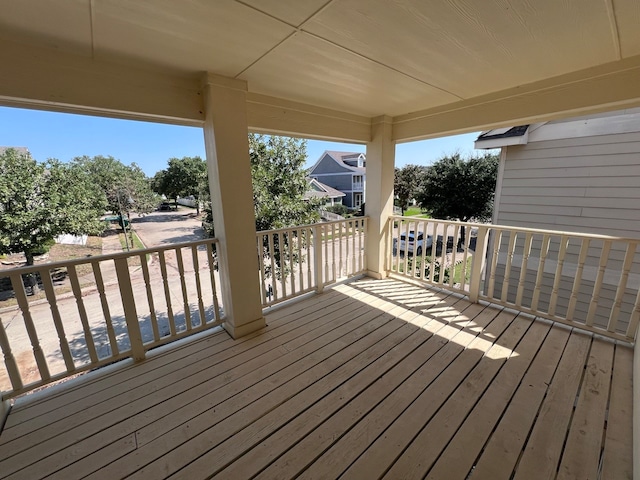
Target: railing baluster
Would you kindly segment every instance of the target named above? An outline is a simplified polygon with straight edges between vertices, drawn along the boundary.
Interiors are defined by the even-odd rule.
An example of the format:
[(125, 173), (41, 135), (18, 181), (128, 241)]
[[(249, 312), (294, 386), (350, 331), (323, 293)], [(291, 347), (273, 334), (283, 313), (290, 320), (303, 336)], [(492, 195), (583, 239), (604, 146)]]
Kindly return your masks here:
[(336, 250), (335, 246), (336, 244), (336, 230), (339, 224), (331, 223), (331, 238), (330, 243), (331, 241), (332, 261), (332, 269), (331, 267), (332, 275), (332, 281), (334, 281), (338, 278), (337, 273)]
[(198, 254), (198, 250), (197, 246), (191, 246), (192, 257), (192, 261), (194, 269), (195, 281), (197, 297), (198, 309), (199, 314), (200, 318), (200, 326), (202, 327), (206, 324), (205, 319), (205, 313), (203, 299), (202, 289), (200, 277), (200, 270)]
[(444, 285), (444, 280), (445, 274), (447, 270), (447, 261), (448, 239), (448, 235), (449, 231), (450, 223), (443, 223), (443, 246), (441, 250), (440, 263), (438, 280), (437, 284), (440, 286)]
[(286, 282), (286, 263), (285, 258), (286, 258), (284, 241), (282, 232), (278, 232), (277, 235), (278, 240), (279, 266), (280, 278), (282, 293), (282, 298), (286, 298), (288, 294), (287, 295)]
[(49, 380), (50, 376), (48, 366), (41, 347), (39, 341), (33, 320), (29, 309), (29, 305), (21, 274), (12, 274), (10, 277), (15, 296), (19, 306), (22, 312), (23, 318), (34, 356), (39, 373), (42, 380)]
[[(311, 266), (312, 264), (311, 257), (312, 248), (315, 256), (315, 247), (312, 241), (312, 228), (305, 228), (305, 246), (307, 262), (306, 261), (307, 269), (307, 285), (309, 289), (313, 288), (312, 277), (312, 270)], [(322, 271), (320, 271), (320, 278), (322, 278)], [(320, 247), (322, 249), (322, 242)], [(322, 265), (320, 267), (322, 270)]]
[(462, 265), (460, 273), (460, 285), (462, 290), (467, 291), (467, 274), (468, 264), (467, 266), (468, 258), (468, 254), (470, 246), (471, 236), (471, 232), (470, 227), (465, 227), (465, 239), (463, 243), (463, 256)]
[(432, 243), (430, 271), (429, 278), (428, 277), (429, 282), (434, 283), (435, 279), (435, 271), (437, 252), (438, 245), (437, 244), (437, 240), (438, 236), (437, 232), (438, 228), (438, 222), (433, 222), (433, 230)]
[(22, 388), (23, 384), (20, 373), (7, 336), (1, 317), (0, 318), (0, 346), (3, 353), (4, 361), (13, 390), (18, 390)]
[(506, 262), (501, 294), (501, 302), (507, 302), (508, 292), (510, 282), (515, 246), (517, 238), (517, 232), (509, 232), (509, 239)]
[(532, 299), (531, 308), (532, 312), (537, 312), (538, 305), (540, 296), (540, 291), (542, 284), (544, 276), (544, 270), (550, 242), (550, 234), (544, 234), (542, 239), (538, 269), (536, 277), (536, 282)]
[(605, 240), (603, 246), (601, 253), (597, 275), (592, 294), (592, 298), (587, 315), (586, 325), (591, 326), (593, 325), (598, 307), (601, 289), (607, 264), (608, 262), (611, 245), (611, 241)]
[(483, 268), (485, 251), (485, 247), (489, 233), (489, 227), (482, 226), (478, 228), (475, 250), (472, 260), (471, 274), (469, 284), (469, 298), (471, 302), (476, 303), (478, 302), (480, 295), (480, 289), (482, 281)]
[(418, 222), (413, 222), (413, 227), (414, 235), (413, 246), (411, 250), (411, 268), (406, 272), (411, 278), (415, 278), (416, 265), (417, 249), (417, 233), (419, 229)]
[(146, 254), (140, 254), (141, 264), (145, 286), (148, 305), (149, 306), (150, 318), (154, 340), (156, 342), (160, 341), (160, 337), (158, 324), (151, 285), (150, 278), (149, 270), (146, 258)]
[(70, 373), (75, 371), (75, 365), (72, 357), (64, 328), (63, 322), (58, 308), (53, 283), (51, 279), (51, 272), (48, 270), (41, 270), (41, 278), (48, 303), (50, 307), (55, 328), (58, 336), (61, 354), (62, 354), (66, 369)]
[(314, 241), (314, 265), (315, 275), (316, 291), (319, 293), (323, 291), (324, 286), (323, 275), (322, 276), (323, 268), (323, 253), (322, 249), (323, 243), (323, 226), (319, 224), (314, 226), (314, 231), (313, 235)]
[[(216, 244), (214, 243), (206, 243), (207, 251), (207, 255), (209, 266), (210, 277), (212, 292), (212, 297), (214, 309), (214, 322), (217, 323), (220, 321), (220, 309), (217, 294), (217, 290), (215, 276), (215, 266), (214, 259), (213, 250)], [(217, 248), (216, 250), (216, 256), (217, 254)]]
[(578, 264), (573, 284), (568, 307), (566, 317), (567, 320), (573, 320), (573, 317), (578, 298), (579, 289), (582, 281), (583, 272), (588, 253), (590, 242), (590, 238), (582, 238), (581, 247), (578, 260)]
[(339, 232), (338, 236), (339, 246), (339, 263), (338, 276), (334, 279), (342, 278), (343, 274), (343, 226), (344, 222), (341, 221), (339, 224)]
[(633, 242), (628, 243), (623, 264), (621, 276), (617, 288), (614, 302), (608, 322), (607, 329), (610, 332), (615, 332), (617, 327), (618, 319), (622, 304), (622, 302), (626, 288), (631, 267), (633, 263), (637, 247), (637, 243)]
[[(360, 228), (358, 230), (358, 264), (359, 268), (358, 271), (361, 272), (363, 271), (363, 239), (365, 223), (365, 219), (361, 218), (359, 221)], [(384, 239), (380, 240), (384, 242)]]
[(456, 257), (458, 242), (458, 237), (460, 233), (460, 225), (455, 223), (454, 227), (453, 238), (452, 255), (450, 271), (449, 286), (453, 289), (454, 283), (455, 272), (456, 266)]
[(562, 278), (562, 274), (565, 257), (569, 239), (566, 235), (562, 235), (560, 241), (560, 247), (559, 251), (558, 258), (550, 302), (549, 309), (549, 315), (554, 316), (557, 304), (560, 283)]
[(176, 248), (175, 251), (180, 281), (183, 300), (183, 304), (185, 321), (185, 327), (188, 332), (192, 329), (190, 310), (190, 307), (188, 299), (188, 294), (185, 280), (185, 276), (184, 265), (181, 248)]
[(361, 263), (362, 271), (365, 272), (367, 271), (367, 257), (366, 253), (364, 249), (366, 245), (368, 226), (368, 219), (366, 216), (363, 220), (363, 230), (361, 236), (362, 241), (361, 248), (361, 253), (362, 259)]
[(626, 337), (633, 340), (638, 341), (639, 339), (635, 337), (638, 330), (638, 326), (640, 322), (640, 287), (636, 296), (636, 297), (626, 332)]
[(298, 228), (296, 231), (296, 238), (298, 257), (298, 272), (300, 291), (305, 291), (304, 285), (303, 262), (302, 246), (304, 235), (304, 229)]
[(343, 276), (349, 277), (350, 252), (350, 247), (349, 242), (350, 238), (349, 233), (349, 227), (350, 221), (344, 221), (345, 229), (345, 233), (342, 241), (340, 242), (344, 241), (345, 247), (345, 254), (344, 271)]
[(273, 301), (277, 301), (279, 297), (278, 286), (276, 277), (275, 258), (275, 254), (274, 239), (273, 241), (274, 234), (270, 233), (266, 235), (268, 235), (268, 252), (270, 259), (271, 273), (271, 283), (273, 295)]
[(166, 262), (164, 251), (159, 251), (159, 260), (164, 291), (167, 309), (168, 323), (169, 323), (170, 333), (171, 336), (175, 336), (177, 332), (176, 329), (174, 316), (172, 303), (171, 294), (169, 286), (167, 273)]
[(266, 281), (266, 276), (264, 262), (264, 245), (265, 235), (260, 233), (256, 234), (257, 240), (257, 249), (258, 259), (260, 267), (260, 276), (262, 287), (261, 289), (263, 298), (262, 300), (263, 304), (268, 304), (271, 300), (269, 292)]
[(141, 360), (145, 358), (145, 350), (142, 339), (141, 331), (136, 309), (135, 300), (131, 283), (127, 259), (122, 257), (115, 260), (116, 273), (118, 280), (128, 334), (131, 346), (131, 356), (136, 360)]
[(388, 234), (390, 242), (391, 247), (387, 253), (389, 261), (388, 270), (391, 272), (398, 272), (398, 268), (399, 248), (399, 241), (397, 237), (397, 232), (394, 226), (397, 220), (393, 217), (391, 217), (388, 222)]
[[(403, 263), (403, 267), (402, 271), (403, 275), (408, 275), (408, 267), (409, 249), (408, 245), (409, 231), (409, 221), (405, 222), (401, 222), (401, 225), (404, 225), (404, 238), (405, 236), (404, 247), (402, 253), (404, 257)], [(400, 244), (402, 244), (402, 232), (400, 238)]]
[(356, 260), (357, 250), (356, 243), (357, 221), (352, 219), (351, 224), (351, 229), (352, 251), (352, 266), (351, 275), (355, 275), (357, 270), (356, 269)]
[(295, 250), (293, 230), (289, 230), (286, 234), (288, 239), (287, 246), (287, 255), (288, 259), (291, 283), (291, 296), (295, 295), (297, 291), (296, 288), (295, 262)]
[(525, 237), (525, 241), (523, 249), (521, 266), (516, 296), (515, 305), (518, 306), (522, 306), (522, 301), (524, 290), (526, 275), (528, 268), (528, 263), (530, 256), (533, 237), (531, 232), (528, 232)]
[(74, 265), (70, 265), (67, 269), (67, 271), (77, 305), (79, 315), (83, 329), (86, 343), (90, 359), (92, 363), (98, 363), (98, 357), (86, 310), (85, 308), (81, 290), (76, 270)]
[(488, 292), (488, 298), (494, 298), (495, 279), (496, 275), (496, 270), (498, 262), (498, 257), (502, 239), (503, 230), (493, 229), (494, 237), (492, 238), (493, 246), (491, 262), (491, 267), (489, 279)]

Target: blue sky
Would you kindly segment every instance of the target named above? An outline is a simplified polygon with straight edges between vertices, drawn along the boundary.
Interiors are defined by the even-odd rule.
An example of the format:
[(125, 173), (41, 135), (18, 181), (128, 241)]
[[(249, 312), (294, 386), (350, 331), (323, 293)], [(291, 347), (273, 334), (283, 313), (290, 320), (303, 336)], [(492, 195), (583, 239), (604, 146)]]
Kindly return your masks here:
[[(111, 155), (126, 164), (137, 163), (149, 176), (166, 167), (167, 160), (172, 157), (199, 156), (205, 158), (203, 134), (200, 128), (169, 125), (77, 115), (4, 107), (0, 107), (0, 146), (16, 146), (27, 147), (35, 159), (43, 161), (49, 158), (55, 158), (61, 161), (68, 161), (77, 156)], [(429, 165), (443, 155), (458, 150), (465, 155), (473, 152), (473, 142), (478, 134), (472, 133), (439, 139), (399, 144), (396, 150), (396, 166), (411, 164)], [(308, 140), (308, 166), (312, 166), (324, 150), (364, 152), (366, 146)]]

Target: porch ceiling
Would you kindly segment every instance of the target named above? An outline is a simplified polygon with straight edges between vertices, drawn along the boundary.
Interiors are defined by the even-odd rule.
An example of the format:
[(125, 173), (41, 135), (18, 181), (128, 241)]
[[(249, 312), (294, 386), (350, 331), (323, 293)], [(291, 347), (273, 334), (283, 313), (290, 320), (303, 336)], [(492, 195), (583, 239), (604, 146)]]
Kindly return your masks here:
[[(551, 0), (496, 2), (415, 0), (230, 0), (178, 2), (167, 0), (77, 0), (62, 2), (39, 0), (0, 0), (3, 14), (0, 18), (0, 61), (13, 63), (22, 71), (0, 81), (0, 98), (6, 105), (33, 100), (50, 104), (87, 105), (119, 112), (126, 110), (108, 98), (94, 100), (64, 91), (57, 78), (73, 74), (101, 89), (101, 77), (127, 83), (130, 89), (144, 84), (160, 98), (170, 84), (176, 99), (170, 97), (154, 109), (138, 99), (137, 111), (198, 123), (202, 112), (195, 94), (202, 71), (246, 81), (250, 93), (366, 117), (417, 114), (402, 121), (468, 109), (469, 105), (514, 99), (521, 93), (541, 90), (560, 87), (640, 69), (640, 4), (635, 0), (561, 2)], [(541, 115), (553, 116), (569, 110), (604, 108), (639, 102), (638, 86), (613, 95), (610, 82), (594, 82), (589, 89), (610, 93), (554, 108), (552, 98), (545, 102), (544, 114), (524, 104), (516, 113), (500, 107), (503, 114), (488, 118), (481, 126)], [(424, 123), (420, 128), (395, 135), (397, 140), (434, 134)], [(182, 110), (172, 105), (178, 102), (177, 87), (188, 100)], [(481, 119), (458, 125), (457, 131), (479, 127)], [(138, 90), (130, 97), (141, 97)]]

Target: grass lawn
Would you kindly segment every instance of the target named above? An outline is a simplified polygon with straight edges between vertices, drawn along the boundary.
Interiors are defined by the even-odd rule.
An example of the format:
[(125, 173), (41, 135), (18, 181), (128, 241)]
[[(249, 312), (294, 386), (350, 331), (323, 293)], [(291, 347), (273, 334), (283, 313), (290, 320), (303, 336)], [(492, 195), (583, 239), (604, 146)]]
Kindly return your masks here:
[[(137, 234), (132, 230), (128, 230), (128, 241), (130, 250), (135, 250), (142, 249), (146, 248), (142, 243)], [(140, 256), (133, 256), (128, 258), (128, 265), (132, 266), (136, 266), (140, 265)], [(127, 251), (127, 243), (125, 240), (125, 233), (119, 233), (119, 238), (123, 251)], [(148, 261), (148, 254), (147, 259)]]
[(416, 217), (423, 218), (432, 218), (427, 214), (422, 212), (422, 211), (419, 207), (415, 206), (411, 206), (405, 210), (404, 216)]

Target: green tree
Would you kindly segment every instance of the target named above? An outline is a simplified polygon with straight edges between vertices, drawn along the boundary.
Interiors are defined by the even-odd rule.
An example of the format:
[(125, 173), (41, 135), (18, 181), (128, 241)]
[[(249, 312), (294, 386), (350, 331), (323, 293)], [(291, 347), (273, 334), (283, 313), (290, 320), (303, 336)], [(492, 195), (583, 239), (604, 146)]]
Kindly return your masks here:
[(157, 193), (173, 199), (177, 202), (178, 197), (194, 196), (196, 203), (197, 214), (201, 213), (199, 206), (204, 189), (208, 190), (207, 169), (206, 161), (197, 156), (195, 157), (172, 158), (168, 160), (168, 165), (167, 169), (160, 171), (153, 177), (152, 182), (153, 190)]
[(284, 137), (249, 134), (249, 148), (253, 186), (254, 207), (257, 231), (314, 223), (319, 219), (318, 208), (320, 201), (305, 201), (303, 198), (309, 186), (304, 168), (307, 156), (306, 151), (306, 140)]
[[(487, 154), (479, 156), (472, 156), (464, 160), (458, 152), (451, 155), (445, 156), (426, 169), (422, 177), (416, 198), (422, 208), (430, 213), (432, 217), (437, 218), (467, 222), (473, 220), (482, 221), (490, 219), (493, 211), (493, 202), (499, 159), (496, 154)], [(461, 232), (461, 241), (464, 242), (464, 228)]]
[(106, 203), (105, 195), (92, 181), (86, 171), (76, 164), (63, 164), (54, 159), (41, 163), (36, 161), (28, 154), (22, 154), (13, 149), (8, 149), (0, 155), (0, 253), (24, 253), (27, 265), (33, 265), (35, 254), (40, 252), (60, 234), (99, 234), (103, 229), (103, 224), (99, 219)]
[(92, 157), (85, 156), (75, 158), (72, 163), (86, 170), (93, 181), (103, 192), (107, 200), (107, 209), (123, 217), (128, 217), (130, 212), (147, 213), (155, 209), (159, 201), (157, 196), (152, 190), (150, 181), (139, 166), (134, 163), (128, 166), (111, 156), (98, 156)]
[[(322, 201), (317, 199), (305, 202), (304, 195), (309, 187), (304, 168), (306, 160), (306, 141), (292, 138), (249, 134), (249, 148), (253, 186), (253, 197), (256, 227), (257, 231), (288, 227), (313, 223), (319, 220), (318, 210)], [(280, 272), (281, 258), (289, 260), (289, 250), (295, 255), (295, 249), (288, 248), (288, 237), (284, 240), (286, 244), (279, 246), (277, 237), (274, 237), (274, 258)], [(203, 219), (203, 226), (209, 235), (215, 235), (210, 203), (205, 208), (205, 215)], [(267, 245), (265, 244), (264, 255), (267, 256)]]
[(413, 165), (409, 164), (401, 168), (395, 168), (394, 187), (394, 191), (395, 195), (398, 199), (403, 216), (408, 205), (409, 201), (415, 198), (420, 181), (425, 169), (423, 166)]

